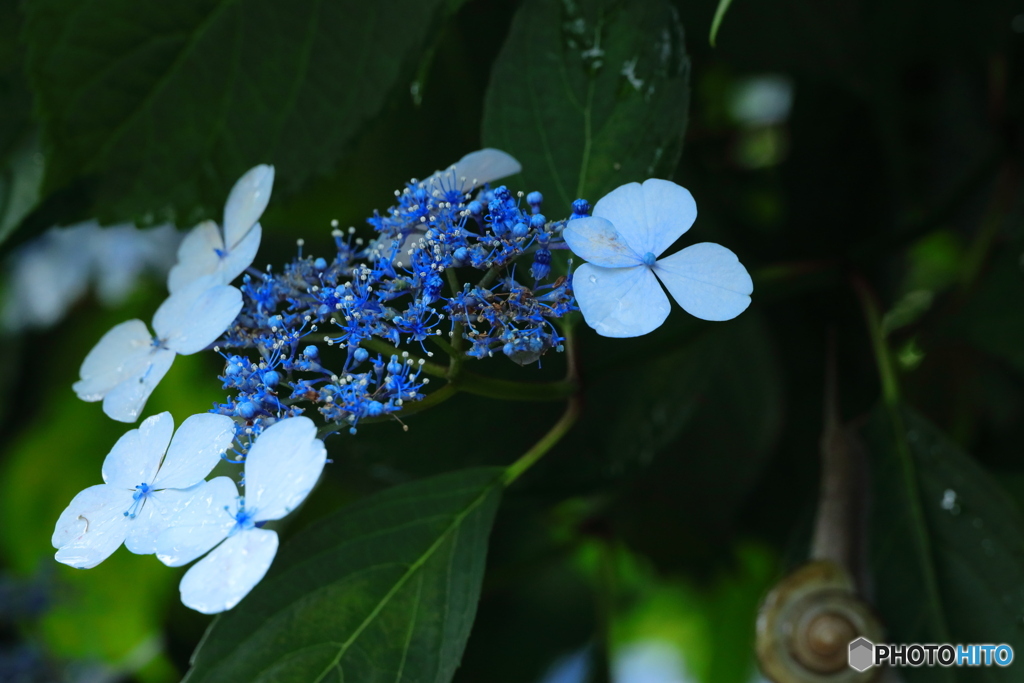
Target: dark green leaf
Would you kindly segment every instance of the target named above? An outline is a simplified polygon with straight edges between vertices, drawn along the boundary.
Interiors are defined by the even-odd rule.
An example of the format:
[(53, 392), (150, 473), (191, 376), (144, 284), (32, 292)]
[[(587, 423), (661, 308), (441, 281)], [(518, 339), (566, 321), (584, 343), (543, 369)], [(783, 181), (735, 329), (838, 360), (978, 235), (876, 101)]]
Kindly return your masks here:
[(594, 201), (621, 184), (671, 172), (678, 161), (687, 120), (689, 93), (689, 61), (685, 51), (682, 27), (671, 4), (662, 0), (564, 2), (560, 0), (527, 0), (518, 11), (507, 40), (493, 70), (485, 104), (483, 131), (484, 144), (506, 150), (522, 161), (525, 188), (539, 190), (555, 201), (553, 214), (563, 215), (574, 198), (585, 197)]
[(31, 96), (23, 71), (23, 49), (16, 37), (23, 21), (18, 3), (14, 0), (0, 0), (0, 243), (5, 241), (37, 203), (42, 179), (43, 165), (31, 119)]
[(310, 681), (353, 682), (449, 681), (458, 665), (475, 615), (491, 524), (500, 498), (502, 469), (480, 467), (394, 487), (338, 511), (296, 535), (281, 551), (269, 574), (240, 605), (214, 621), (196, 652), (187, 682), (254, 683), (277, 681)]
[(39, 202), (45, 166), (36, 135), (28, 134), (13, 147), (6, 156), (0, 156), (0, 243), (6, 241)]
[[(890, 642), (1006, 643), (1018, 650), (1024, 646), (1024, 534), (1020, 511), (1002, 489), (971, 457), (964, 453), (921, 416), (906, 408), (897, 415), (878, 409), (867, 427), (872, 469), (871, 562), (876, 590), (876, 603), (886, 625)], [(964, 669), (904, 668), (904, 675), (911, 681), (1017, 681), (1020, 675), (1011, 668)]]
[(30, 77), (37, 96), (50, 156), (46, 187), (58, 188), (83, 175), (96, 176), (100, 211), (121, 216), (157, 210), (170, 204), (183, 219), (191, 219), (197, 206), (216, 216), (229, 187), (246, 168), (261, 162), (276, 164), (279, 189), (287, 190), (335, 164), (355, 132), (379, 110), (387, 94), (427, 36), (446, 0), (400, 0), (384, 3), (306, 0), (283, 5), (271, 1), (187, 0), (167, 4), (129, 0), (47, 0), (27, 4)]

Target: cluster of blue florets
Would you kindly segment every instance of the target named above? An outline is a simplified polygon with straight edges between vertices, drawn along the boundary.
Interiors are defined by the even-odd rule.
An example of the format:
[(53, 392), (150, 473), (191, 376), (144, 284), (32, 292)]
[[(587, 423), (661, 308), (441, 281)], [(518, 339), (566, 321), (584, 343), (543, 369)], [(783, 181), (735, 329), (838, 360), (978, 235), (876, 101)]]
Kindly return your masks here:
[[(377, 212), (367, 221), (377, 234), (368, 242), (356, 236), (356, 229), (333, 230), (336, 252), (331, 259), (303, 255), (301, 239), (299, 255), (280, 272), (249, 270), (243, 277), (244, 308), (218, 348), (226, 360), (221, 380), (233, 396), (212, 411), (240, 418), (239, 437), (250, 440), (278, 419), (302, 414), (310, 403), (331, 425), (346, 426), (352, 434), (361, 420), (396, 415), (405, 404), (424, 399), (423, 360), (399, 349), (410, 344), (417, 355), (434, 356), (426, 342), (439, 337), (438, 348), (457, 336), (467, 341), (465, 356), (481, 358), (502, 354), (522, 365), (536, 362), (551, 348), (561, 352), (564, 341), (554, 321), (577, 309), (570, 274), (552, 278), (552, 250), (566, 249), (560, 233), (567, 220), (549, 221), (541, 212), (543, 198), (538, 191), (516, 197), (504, 186), (480, 189), (476, 196), (442, 184), (414, 181), (395, 194), (398, 202), (383, 214)], [(394, 353), (372, 353), (364, 346), (376, 338), (394, 348)], [(568, 220), (590, 214), (588, 203), (577, 199)], [(258, 359), (243, 354), (255, 349)]]

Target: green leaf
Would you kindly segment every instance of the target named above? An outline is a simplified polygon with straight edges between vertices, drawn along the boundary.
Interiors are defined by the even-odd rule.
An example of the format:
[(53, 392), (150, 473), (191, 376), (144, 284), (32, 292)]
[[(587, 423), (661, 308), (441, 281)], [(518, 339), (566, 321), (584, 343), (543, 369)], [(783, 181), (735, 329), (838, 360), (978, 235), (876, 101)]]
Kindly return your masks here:
[(449, 681), (458, 665), (475, 615), (491, 526), (500, 496), (503, 468), (469, 469), (394, 487), (342, 509), (297, 534), (282, 550), (266, 578), (234, 609), (216, 619), (197, 650), (186, 682), (257, 683), (276, 681), (359, 682)]
[(0, 159), (0, 245), (19, 227), (23, 220), (37, 205), (40, 198), (45, 166), (36, 135), (28, 135), (16, 145), (7, 156)]
[[(871, 446), (872, 500), (870, 555), (877, 605), (887, 629), (889, 642), (1007, 643), (1016, 649), (1024, 647), (1024, 630), (1020, 629), (1024, 608), (1024, 523), (1015, 504), (989, 474), (924, 418), (908, 408), (895, 411), (876, 410), (865, 431)], [(909, 681), (1017, 681), (1020, 675), (1011, 669), (996, 667), (979, 670), (934, 667), (902, 670)]]
[(711, 26), (709, 36), (709, 43), (713, 48), (716, 44), (716, 38), (722, 22), (728, 9), (731, 4), (732, 0), (719, 0)]
[(672, 173), (679, 157), (687, 121), (690, 65), (685, 50), (682, 27), (673, 7), (664, 0), (637, 0), (626, 3), (607, 0), (527, 0), (518, 11), (505, 44), (494, 67), (485, 102), (483, 143), (508, 151), (522, 161), (524, 188), (541, 191), (553, 202), (551, 211), (561, 216), (575, 198), (586, 197), (592, 202), (623, 183)]
[(186, 0), (167, 4), (126, 0), (46, 0), (26, 4), (30, 78), (36, 95), (48, 152), (47, 189), (59, 188), (82, 176), (95, 179), (100, 212), (124, 217), (158, 210), (170, 203), (181, 219), (193, 219), (197, 206), (211, 216), (218, 215), (228, 189), (240, 174), (257, 162), (277, 165), (277, 191), (295, 189), (312, 175), (333, 167), (355, 133), (376, 113), (425, 40), (447, 0), (398, 0), (384, 3), (308, 0), (282, 5), (274, 1)]
[(17, 37), (22, 24), (22, 15), (17, 0), (0, 0), (0, 243), (4, 242), (38, 202), (43, 170), (42, 157), (39, 153), (37, 137), (32, 129), (31, 112), (31, 95), (23, 72), (24, 50)]

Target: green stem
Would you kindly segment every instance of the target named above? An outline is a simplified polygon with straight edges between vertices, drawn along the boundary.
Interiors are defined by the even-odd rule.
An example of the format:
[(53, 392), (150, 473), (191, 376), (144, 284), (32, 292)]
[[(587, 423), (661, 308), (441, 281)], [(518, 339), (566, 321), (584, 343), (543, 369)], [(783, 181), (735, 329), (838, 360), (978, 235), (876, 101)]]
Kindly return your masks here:
[(456, 295), (462, 290), (456, 273), (454, 267), (449, 267), (445, 269), (447, 282), (451, 291), (452, 296)]
[(495, 267), (491, 267), (485, 274), (478, 284), (478, 287), (484, 288), (487, 287), (496, 280), (499, 272), (499, 268)]
[(449, 368), (449, 372), (453, 373), (453, 366), (461, 365), (462, 358), (461, 353), (464, 339), (463, 335), (465, 327), (464, 323), (460, 322), (454, 322), (451, 338), (451, 347), (456, 351), (458, 355), (452, 357)]
[(934, 566), (934, 556), (919, 488), (915, 462), (906, 439), (907, 432), (900, 403), (897, 384), (885, 338), (882, 332), (878, 307), (873, 295), (865, 281), (856, 275), (853, 279), (853, 285), (858, 295), (871, 338), (882, 387), (883, 399), (888, 415), (905, 490), (908, 511), (915, 532), (912, 540), (916, 545), (926, 592), (938, 608), (935, 614), (938, 623), (934, 623), (938, 642), (949, 642), (950, 636), (942, 606), (941, 595)]
[(853, 286), (858, 296), (869, 332), (881, 384), (883, 400), (888, 407), (898, 407), (899, 399), (898, 385), (891, 358), (881, 326), (881, 319), (876, 301), (867, 284), (861, 277), (855, 276), (852, 281)]
[(450, 380), (460, 391), (490, 398), (519, 401), (560, 401), (570, 397), (578, 391), (577, 381), (568, 379), (550, 382), (523, 382), (491, 378), (462, 370), (458, 377)]
[[(428, 337), (428, 340), (435, 344), (453, 360), (459, 357), (459, 352), (447, 341), (441, 335), (435, 335)], [(448, 374), (451, 375), (451, 365), (449, 365)]]
[(574, 424), (580, 413), (580, 399), (574, 395), (569, 401), (566, 410), (558, 421), (540, 440), (507, 468), (504, 478), (504, 482), (506, 486), (510, 485), (549, 451), (554, 446), (558, 443)]
[(504, 482), (507, 487), (512, 483), (550, 450), (573, 426), (581, 411), (582, 403), (578, 387), (578, 363), (573, 326), (569, 322), (563, 331), (567, 356), (567, 377), (560, 383), (572, 388), (572, 393), (568, 395), (569, 400), (565, 411), (561, 417), (544, 436), (525, 453), (508, 467), (505, 473)]

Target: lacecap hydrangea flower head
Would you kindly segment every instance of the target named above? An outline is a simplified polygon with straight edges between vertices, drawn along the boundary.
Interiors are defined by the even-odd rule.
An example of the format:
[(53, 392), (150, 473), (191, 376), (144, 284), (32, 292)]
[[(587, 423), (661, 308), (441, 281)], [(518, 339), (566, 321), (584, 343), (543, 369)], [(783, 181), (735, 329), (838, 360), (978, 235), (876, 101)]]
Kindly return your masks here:
[[(52, 540), (59, 561), (82, 568), (95, 566), (123, 544), (132, 552), (153, 555), (175, 567), (197, 560), (179, 584), (183, 603), (206, 614), (231, 609), (263, 578), (278, 551), (277, 533), (262, 526), (291, 513), (314, 487), (327, 461), (323, 438), (342, 433), (356, 435), (364, 422), (393, 421), (435, 392), (427, 374), (448, 383), (444, 398), (488, 379), (462, 369), (467, 360), (503, 356), (520, 365), (539, 364), (545, 354), (570, 349), (566, 318), (578, 311), (600, 335), (622, 337), (646, 334), (661, 325), (672, 307), (663, 285), (684, 309), (703, 320), (727, 320), (740, 314), (750, 304), (751, 278), (732, 252), (714, 243), (695, 244), (668, 256), (662, 254), (694, 223), (697, 208), (688, 190), (663, 179), (623, 185), (591, 206), (581, 198), (572, 204), (570, 217), (548, 219), (541, 192), (517, 193), (489, 183), (521, 170), (518, 161), (500, 150), (486, 149), (466, 155), (455, 164), (395, 192), (395, 205), (366, 219), (375, 235), (365, 240), (355, 228), (331, 230), (332, 249), (322, 257), (304, 253), (299, 239), (297, 256), (280, 268), (252, 268), (262, 235), (259, 220), (271, 197), (274, 167), (258, 165), (239, 178), (225, 204), (222, 227), (211, 221), (199, 224), (183, 239), (168, 278), (169, 296), (156, 311), (151, 330), (139, 319), (112, 328), (85, 358), (75, 390), (84, 401), (102, 401), (105, 414), (126, 423), (139, 418), (153, 389), (178, 355), (210, 350), (224, 359), (220, 382), (230, 395), (206, 414), (189, 417), (174, 436), (170, 414), (153, 415), (118, 441), (103, 464), (103, 483), (80, 492), (57, 521)], [(561, 271), (552, 254), (569, 248), (588, 263)], [(241, 466), (235, 476), (205, 480), (219, 459)], [(448, 366), (427, 361), (437, 350), (452, 358)]]
[(598, 201), (591, 216), (570, 221), (562, 234), (572, 251), (588, 262), (575, 270), (573, 287), (577, 302), (587, 323), (601, 335), (611, 337), (629, 337), (647, 334), (661, 325), (670, 313), (671, 305), (662, 284), (686, 312), (703, 320), (722, 321), (735, 318), (749, 306), (754, 283), (732, 250), (713, 243), (698, 243), (664, 258), (658, 257), (693, 225), (697, 215), (696, 204), (688, 190), (670, 181), (650, 179), (642, 183), (631, 183), (621, 186)]

